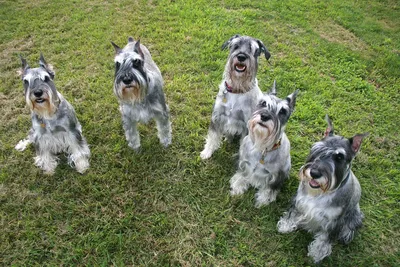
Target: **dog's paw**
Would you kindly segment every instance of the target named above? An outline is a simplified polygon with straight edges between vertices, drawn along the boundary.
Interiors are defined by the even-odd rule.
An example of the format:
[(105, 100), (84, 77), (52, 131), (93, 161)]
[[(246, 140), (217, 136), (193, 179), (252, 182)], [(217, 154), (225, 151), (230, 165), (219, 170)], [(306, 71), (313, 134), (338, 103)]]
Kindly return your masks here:
[(315, 263), (319, 263), (321, 261), (326, 257), (330, 255), (332, 251), (332, 246), (328, 241), (324, 241), (316, 239), (308, 246), (308, 252), (307, 256), (308, 256), (312, 257)]
[(205, 160), (206, 159), (210, 158), (212, 155), (212, 151), (210, 150), (204, 149), (200, 154), (201, 159)]
[(278, 222), (277, 224), (278, 232), (283, 233), (290, 233), (296, 230), (297, 230), (297, 225), (292, 221), (286, 218), (284, 218), (282, 217)]
[(77, 159), (74, 163), (76, 171), (82, 174), (89, 168), (89, 163), (88, 159), (84, 158), (79, 158), (81, 159)]
[(167, 147), (171, 144), (171, 138), (162, 138), (164, 139), (160, 139), (160, 143), (166, 148)]
[(25, 140), (20, 140), (16, 146), (15, 147), (16, 150), (19, 151), (24, 151), (31, 142), (29, 139), (23, 139)]
[(141, 148), (140, 144), (134, 144), (130, 142), (129, 141), (128, 146), (133, 149), (136, 153), (139, 153)]
[(256, 202), (254, 207), (259, 208), (265, 205), (269, 205), (271, 202), (275, 201), (278, 193), (278, 191), (274, 190), (264, 190), (264, 191), (256, 193), (255, 198)]

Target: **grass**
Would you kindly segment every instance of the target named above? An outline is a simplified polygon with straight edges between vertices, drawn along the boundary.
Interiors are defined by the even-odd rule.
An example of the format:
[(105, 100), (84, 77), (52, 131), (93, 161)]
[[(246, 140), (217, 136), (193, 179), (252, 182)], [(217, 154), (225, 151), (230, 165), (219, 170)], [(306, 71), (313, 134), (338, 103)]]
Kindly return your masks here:
[[(363, 191), (360, 205), (365, 215), (364, 226), (349, 246), (335, 245), (331, 256), (322, 262), (321, 266), (399, 266), (400, 211), (399, 104), (400, 34), (400, 6), (396, 0), (330, 1), (295, 0), (291, 1), (230, 1), (156, 1), (4, 1), (0, 2), (0, 104), (2, 108), (0, 128), (0, 203), (1, 207), (0, 264), (4, 266), (107, 265), (161, 266), (166, 265), (198, 266), (291, 266), (314, 265), (306, 255), (312, 235), (301, 231), (288, 235), (277, 234), (276, 223), (286, 209), (298, 185), (297, 172), (303, 163), (312, 143), (320, 139), (325, 128), (324, 115), (329, 113), (339, 133), (349, 137), (357, 133), (370, 132), (353, 165), (353, 170), (360, 181)], [(277, 79), (278, 95), (283, 97), (300, 88), (296, 110), (287, 126), (287, 133), (292, 145), (292, 164), (291, 177), (275, 203), (260, 209), (254, 208), (254, 190), (234, 199), (229, 196), (229, 180), (235, 171), (235, 158), (231, 156), (238, 151), (238, 144), (225, 144), (208, 161), (200, 161), (199, 154), (203, 147), (214, 100), (227, 56), (227, 51), (219, 51), (222, 43), (236, 33), (253, 36), (262, 40), (272, 53), (271, 65), (261, 58), (258, 76), (260, 86), (265, 92)], [(30, 125), (30, 116), (24, 101), (22, 84), (16, 72), (20, 66), (19, 53), (26, 57), (31, 66), (37, 66), (40, 51), (56, 69), (56, 86), (75, 108), (92, 152), (90, 170), (83, 176), (69, 168), (64, 157), (54, 176), (48, 177), (33, 165), (34, 148), (21, 153), (13, 149), (16, 143), (27, 135)], [(156, 136), (154, 123), (140, 126), (142, 138), (142, 153), (136, 154), (129, 148), (124, 138), (117, 101), (112, 91), (113, 75), (113, 50), (110, 40), (124, 46), (129, 35), (139, 39), (148, 47), (162, 72), (173, 125), (173, 143), (167, 150), (161, 147)]]

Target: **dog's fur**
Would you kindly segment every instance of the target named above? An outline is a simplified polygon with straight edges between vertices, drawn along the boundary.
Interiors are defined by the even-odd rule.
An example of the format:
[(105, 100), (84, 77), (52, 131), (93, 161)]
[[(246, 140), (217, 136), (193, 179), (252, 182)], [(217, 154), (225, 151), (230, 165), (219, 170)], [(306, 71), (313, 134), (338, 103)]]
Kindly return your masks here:
[(32, 127), (27, 138), (21, 141), (16, 145), (15, 149), (22, 151), (31, 143), (35, 144), (36, 153), (35, 164), (42, 169), (47, 174), (53, 174), (58, 162), (57, 154), (63, 152), (67, 153), (69, 162), (79, 173), (84, 173), (89, 166), (90, 151), (86, 141), (82, 134), (81, 126), (77, 118), (74, 110), (70, 103), (57, 91), (53, 81), (55, 73), (51, 65), (47, 64), (42, 54), (39, 61), (40, 68), (30, 68), (25, 60), (21, 56), (22, 65), (22, 69), (21, 73), (24, 84), (26, 102), (31, 111)]
[(203, 160), (211, 157), (214, 151), (219, 148), (222, 137), (224, 136), (231, 140), (236, 135), (240, 135), (242, 138), (247, 135), (247, 129), (246, 125), (254, 110), (258, 100), (262, 95), (256, 76), (258, 67), (258, 59), (262, 52), (268, 61), (270, 54), (267, 49), (261, 41), (251, 37), (235, 35), (223, 44), (222, 49), (229, 48), (230, 52), (225, 68), (222, 81), (219, 87), (219, 92), (216, 98), (213, 110), (205, 146), (200, 156)]
[(162, 145), (166, 147), (171, 143), (171, 124), (169, 118), (169, 109), (166, 103), (163, 88), (163, 81), (161, 73), (159, 69), (153, 60), (149, 51), (145, 46), (140, 43), (140, 40), (136, 41), (129, 36), (127, 45), (122, 49), (112, 42), (115, 50), (115, 69), (114, 92), (118, 99), (122, 116), (123, 126), (128, 145), (136, 151), (140, 151), (140, 136), (136, 126), (138, 122), (147, 123), (150, 119), (154, 118), (157, 126), (159, 139)]
[(247, 190), (249, 186), (253, 186), (257, 188), (256, 199), (256, 207), (260, 207), (269, 203), (275, 200), (285, 180), (287, 180), (291, 166), (290, 149), (290, 143), (284, 131), (287, 122), (295, 107), (298, 90), (283, 99), (276, 97), (275, 83), (270, 93), (266, 94), (261, 98), (253, 115), (248, 124), (249, 133), (243, 140), (240, 147), (239, 169), (230, 181), (231, 187), (231, 195), (237, 195), (242, 194)]
[(361, 187), (356, 177), (351, 170), (351, 163), (360, 148), (362, 140), (367, 134), (358, 134), (348, 139), (334, 134), (333, 124), (327, 115), (328, 126), (323, 139), (313, 145), (305, 164), (301, 169), (299, 175), (301, 181), (291, 207), (283, 216), (278, 223), (278, 231), (282, 233), (289, 233), (299, 228), (304, 229), (314, 234), (314, 240), (308, 247), (308, 254), (317, 263), (331, 254), (332, 247), (331, 243), (336, 240), (346, 244), (351, 242), (357, 229), (361, 227), (363, 216), (359, 206), (361, 194)]

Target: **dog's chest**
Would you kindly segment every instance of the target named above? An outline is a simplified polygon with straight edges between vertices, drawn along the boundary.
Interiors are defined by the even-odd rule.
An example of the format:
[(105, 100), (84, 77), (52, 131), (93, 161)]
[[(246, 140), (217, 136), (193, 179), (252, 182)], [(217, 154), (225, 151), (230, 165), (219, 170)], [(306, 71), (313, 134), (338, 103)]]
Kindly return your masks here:
[(302, 192), (298, 192), (296, 199), (296, 206), (297, 210), (301, 213), (303, 217), (304, 227), (310, 230), (316, 231), (320, 229), (325, 229), (329, 228), (342, 213), (343, 209), (338, 206), (332, 205), (332, 196), (327, 195), (313, 196), (307, 195)]
[(44, 150), (48, 150), (57, 153), (62, 151), (69, 147), (72, 142), (73, 142), (74, 138), (73, 134), (68, 130), (66, 125), (61, 125), (55, 122), (48, 121), (44, 120), (33, 120), (33, 127), (35, 134), (35, 143)]

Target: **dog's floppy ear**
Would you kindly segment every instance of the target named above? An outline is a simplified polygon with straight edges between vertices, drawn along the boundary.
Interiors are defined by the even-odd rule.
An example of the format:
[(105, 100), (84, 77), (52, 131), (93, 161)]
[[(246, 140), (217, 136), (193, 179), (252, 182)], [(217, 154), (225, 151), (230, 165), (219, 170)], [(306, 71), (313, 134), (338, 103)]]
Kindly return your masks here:
[(227, 48), (231, 43), (233, 39), (240, 37), (240, 36), (241, 35), (237, 34), (233, 36), (227, 41), (225, 42), (224, 43), (221, 48), (221, 50), (223, 50)]
[(128, 39), (128, 43), (130, 43), (134, 42), (134, 38), (133, 37), (129, 37)]
[(327, 120), (328, 126), (324, 133), (324, 138), (329, 136), (333, 136), (334, 134), (334, 130), (332, 121), (329, 117), (327, 113), (326, 115), (325, 118), (326, 122)]
[(134, 48), (134, 52), (138, 53), (142, 59), (144, 59), (144, 55), (141, 49), (140, 44), (140, 38), (135, 44)]
[(49, 63), (48, 65), (44, 58), (42, 53), (40, 54), (39, 63), (40, 67), (44, 68), (48, 73), (50, 75), (51, 79), (54, 79), (55, 75), (55, 72), (53, 68)]
[(291, 112), (293, 112), (296, 104), (297, 94), (298, 96), (299, 91), (297, 88), (293, 93), (288, 96), (287, 97), (286, 99), (288, 102), (289, 107)]
[(20, 75), (23, 76), (30, 67), (27, 63), (26, 59), (24, 59), (20, 54), (19, 56), (21, 60), (22, 68), (20, 72)]
[(257, 39), (256, 41), (259, 47), (259, 49), (257, 49), (254, 56), (256, 57), (260, 56), (261, 53), (264, 53), (266, 59), (267, 59), (268, 61), (271, 56), (270, 52), (269, 52), (265, 46), (262, 41)]
[(358, 153), (359, 150), (362, 142), (363, 138), (369, 135), (369, 133), (366, 133), (362, 134), (357, 134), (351, 138), (350, 137), (349, 141), (351, 145), (352, 150), (354, 153)]
[(117, 45), (113, 42), (111, 40), (111, 43), (113, 46), (115, 50), (116, 55), (120, 54), (122, 51), (122, 49)]

